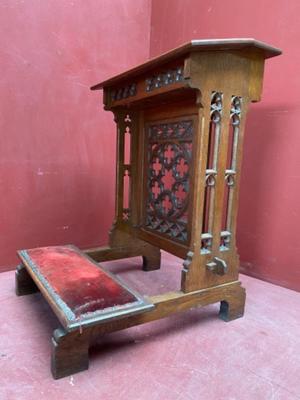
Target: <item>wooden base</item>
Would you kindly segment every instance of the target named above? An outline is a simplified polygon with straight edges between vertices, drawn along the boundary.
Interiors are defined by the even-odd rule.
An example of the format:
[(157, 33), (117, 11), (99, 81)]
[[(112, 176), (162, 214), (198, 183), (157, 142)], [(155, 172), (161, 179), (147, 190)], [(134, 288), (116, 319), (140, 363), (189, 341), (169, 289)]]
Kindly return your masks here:
[[(52, 341), (52, 347), (51, 368), (54, 379), (58, 379), (88, 369), (89, 363), (88, 353), (89, 347), (103, 335), (109, 333), (163, 318), (175, 313), (199, 306), (203, 306), (214, 303), (221, 302), (219, 317), (227, 322), (243, 316), (245, 303), (245, 290), (237, 280), (230, 283), (186, 293), (182, 291), (175, 291), (160, 295), (150, 297), (147, 299), (153, 308), (147, 309), (137, 314), (129, 314), (120, 318), (119, 316), (112, 316), (109, 320), (105, 321), (96, 319), (89, 325), (80, 325), (69, 330), (65, 329), (56, 329), (53, 334)], [(36, 292), (38, 289), (25, 268), (21, 265), (17, 267), (16, 278), (16, 291), (17, 295), (24, 295)], [(158, 260), (157, 255), (149, 258), (145, 261), (150, 263), (151, 268)], [(43, 292), (45, 298), (49, 301), (47, 295)]]
[(24, 266), (24, 265), (20, 264), (19, 266), (18, 264), (15, 274), (15, 289), (16, 295), (20, 296), (25, 295), (31, 294), (39, 291), (39, 290)]
[(155, 270), (160, 269), (161, 259), (161, 253), (159, 248), (149, 245), (141, 248), (131, 249), (127, 247), (115, 247), (105, 246), (92, 249), (85, 250), (85, 253), (89, 256), (94, 260), (98, 262), (103, 262), (105, 261), (122, 259), (131, 257), (142, 256), (143, 258), (143, 265), (142, 267), (144, 271), (151, 271)]
[(240, 282), (233, 282), (233, 283), (221, 285), (220, 286), (188, 293), (179, 292), (172, 292), (162, 295), (154, 296), (149, 299), (156, 306), (153, 310), (140, 314), (120, 319), (113, 320), (107, 323), (100, 324), (79, 330), (69, 332), (59, 329), (55, 331), (52, 340), (52, 355), (51, 368), (54, 379), (58, 379), (88, 369), (89, 364), (88, 359), (88, 350), (91, 344), (104, 334), (113, 332), (159, 319), (163, 318), (175, 313), (199, 306), (204, 306), (212, 303), (221, 302), (220, 314), (220, 318), (226, 321), (230, 321), (243, 316), (245, 300), (245, 289), (241, 287)]
[(159, 248), (139, 238), (135, 237), (130, 233), (120, 229), (114, 224), (111, 229), (109, 236), (109, 246), (99, 247), (85, 250), (85, 253), (94, 260), (98, 262), (101, 262), (139, 256), (143, 256), (143, 271), (150, 271), (160, 269), (161, 259), (161, 253)]

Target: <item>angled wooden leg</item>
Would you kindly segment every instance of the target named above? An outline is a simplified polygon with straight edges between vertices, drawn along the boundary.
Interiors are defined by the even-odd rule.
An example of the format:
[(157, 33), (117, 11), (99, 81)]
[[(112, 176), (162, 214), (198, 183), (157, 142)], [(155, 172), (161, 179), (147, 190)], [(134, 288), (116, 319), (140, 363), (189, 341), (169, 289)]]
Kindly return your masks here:
[(242, 317), (244, 314), (245, 303), (246, 293), (244, 288), (240, 286), (237, 289), (235, 294), (221, 301), (219, 316), (221, 319), (227, 322)]
[(89, 360), (88, 356), (89, 340), (78, 332), (67, 333), (63, 329), (59, 328), (54, 331), (52, 339), (51, 371), (54, 378), (57, 379), (86, 370), (89, 366)]
[(161, 256), (160, 249), (141, 239), (134, 237), (127, 233), (114, 228), (110, 231), (110, 242), (109, 246), (104, 246), (96, 248), (83, 250), (86, 254), (97, 262), (101, 262), (131, 257), (142, 256), (143, 258), (143, 271), (152, 271), (160, 268)]
[(121, 231), (114, 227), (113, 228), (110, 233), (110, 246), (124, 246), (127, 253), (133, 255), (138, 256), (138, 255), (143, 257), (143, 271), (151, 271), (156, 270), (160, 268), (161, 258), (161, 254), (159, 248), (139, 238), (133, 236), (125, 232)]
[(20, 264), (19, 266), (18, 264), (15, 274), (15, 289), (16, 295), (20, 296), (25, 295), (31, 294), (39, 291), (38, 287), (36, 285), (27, 271), (24, 265)]

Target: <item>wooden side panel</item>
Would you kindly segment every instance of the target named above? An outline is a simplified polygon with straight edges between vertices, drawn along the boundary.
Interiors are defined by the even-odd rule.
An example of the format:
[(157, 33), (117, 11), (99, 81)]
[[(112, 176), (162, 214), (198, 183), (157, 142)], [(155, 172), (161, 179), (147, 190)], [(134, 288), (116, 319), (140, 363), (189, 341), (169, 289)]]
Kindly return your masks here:
[[(200, 223), (195, 225), (193, 233), (195, 238), (192, 242), (198, 244), (192, 247), (187, 255), (182, 273), (182, 290), (187, 292), (205, 287), (210, 287), (237, 279), (239, 259), (236, 248), (236, 240), (235, 236), (241, 162), (245, 121), (249, 102), (259, 99), (263, 71), (261, 67), (263, 60), (252, 54), (248, 57), (243, 57), (239, 54), (228, 54), (209, 53), (205, 54), (192, 54), (187, 64), (186, 73), (192, 87), (201, 90), (201, 96), (200, 103), (204, 110), (199, 109), (199, 118), (203, 119), (198, 133), (202, 144), (200, 152), (201, 164), (198, 165), (199, 171), (195, 171), (194, 186), (198, 188), (197, 196), (197, 206), (194, 214)], [(210, 195), (205, 195), (208, 190)]]

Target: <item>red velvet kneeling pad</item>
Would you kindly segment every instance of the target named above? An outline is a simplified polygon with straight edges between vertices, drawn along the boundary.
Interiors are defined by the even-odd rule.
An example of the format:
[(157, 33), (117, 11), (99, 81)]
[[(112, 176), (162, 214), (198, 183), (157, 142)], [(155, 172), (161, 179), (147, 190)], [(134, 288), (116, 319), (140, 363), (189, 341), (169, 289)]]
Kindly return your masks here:
[(46, 280), (55, 292), (72, 311), (77, 318), (84, 314), (91, 312), (100, 311), (110, 307), (121, 306), (130, 303), (136, 302), (137, 298), (107, 273), (100, 268), (95, 263), (74, 247), (68, 246), (59, 246), (57, 247), (48, 247), (31, 249), (26, 251), (32, 262), (35, 268)]

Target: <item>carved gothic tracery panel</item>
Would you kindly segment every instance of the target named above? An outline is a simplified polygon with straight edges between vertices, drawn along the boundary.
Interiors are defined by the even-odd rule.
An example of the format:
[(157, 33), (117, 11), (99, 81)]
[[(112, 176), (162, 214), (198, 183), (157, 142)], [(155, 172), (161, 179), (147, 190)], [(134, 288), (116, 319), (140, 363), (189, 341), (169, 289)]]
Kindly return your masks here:
[(188, 238), (187, 225), (189, 182), (192, 154), (193, 120), (189, 119), (174, 122), (158, 123), (148, 126), (148, 169), (147, 194), (146, 227), (151, 230), (177, 240), (185, 242)]

